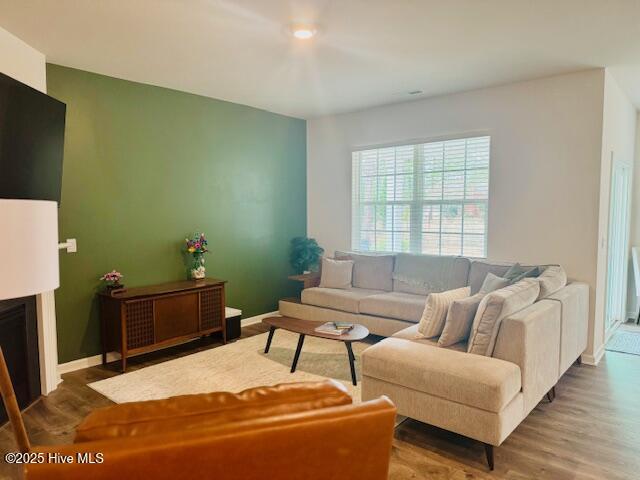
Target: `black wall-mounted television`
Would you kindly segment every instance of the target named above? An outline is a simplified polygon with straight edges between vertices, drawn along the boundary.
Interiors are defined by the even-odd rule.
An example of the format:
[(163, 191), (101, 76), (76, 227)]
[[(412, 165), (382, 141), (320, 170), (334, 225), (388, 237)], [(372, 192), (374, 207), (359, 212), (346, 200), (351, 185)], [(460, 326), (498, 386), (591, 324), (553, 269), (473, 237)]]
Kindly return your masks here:
[(50, 200), (60, 201), (62, 174), (66, 106), (65, 104), (4, 74), (0, 74), (0, 198)]

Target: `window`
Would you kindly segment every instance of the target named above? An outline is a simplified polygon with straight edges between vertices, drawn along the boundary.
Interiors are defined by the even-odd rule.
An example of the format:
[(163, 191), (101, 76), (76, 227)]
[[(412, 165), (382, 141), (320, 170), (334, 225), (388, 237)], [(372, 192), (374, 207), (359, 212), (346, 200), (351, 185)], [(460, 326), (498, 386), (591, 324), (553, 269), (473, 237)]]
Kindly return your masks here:
[(490, 137), (484, 136), (427, 143), (372, 149), (353, 152), (352, 201), (352, 249), (362, 251), (391, 252), (406, 252), (441, 255), (460, 255), (485, 258), (487, 249), (487, 229), (489, 182)]

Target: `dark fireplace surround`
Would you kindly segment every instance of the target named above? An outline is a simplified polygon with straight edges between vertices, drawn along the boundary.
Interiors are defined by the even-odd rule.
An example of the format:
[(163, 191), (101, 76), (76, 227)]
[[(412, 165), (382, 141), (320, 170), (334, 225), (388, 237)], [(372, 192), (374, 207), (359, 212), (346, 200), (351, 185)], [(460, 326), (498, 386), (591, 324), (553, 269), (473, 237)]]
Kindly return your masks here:
[[(5, 358), (19, 405), (21, 409), (25, 408), (41, 395), (36, 303), (35, 297), (25, 297), (23, 298), (0, 301), (0, 342)], [(4, 423), (8, 419), (3, 405), (0, 411), (0, 422)]]

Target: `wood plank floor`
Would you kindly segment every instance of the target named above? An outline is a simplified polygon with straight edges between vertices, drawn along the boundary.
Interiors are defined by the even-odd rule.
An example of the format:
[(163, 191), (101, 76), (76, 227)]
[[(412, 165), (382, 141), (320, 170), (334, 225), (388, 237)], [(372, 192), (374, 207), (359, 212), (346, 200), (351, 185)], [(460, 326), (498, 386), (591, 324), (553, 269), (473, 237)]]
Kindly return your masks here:
[[(479, 443), (409, 419), (397, 428), (392, 455), (390, 479), (508, 479), (512, 480), (533, 479), (563, 479), (616, 480), (640, 478), (640, 356), (608, 352), (598, 368), (573, 366), (563, 377), (557, 387), (557, 397), (553, 403), (542, 402), (496, 451), (496, 470), (490, 473), (486, 467), (483, 448)], [(116, 365), (106, 368), (94, 367), (66, 374), (60, 387), (47, 397), (40, 400), (24, 412), (24, 419), (33, 444), (59, 444), (72, 442), (75, 426), (94, 408), (109, 405), (110, 401), (87, 386), (91, 382), (117, 375)], [(220, 344), (216, 339), (206, 339), (130, 359), (130, 371), (205, 349), (214, 348)], [(0, 430), (0, 451), (1, 455), (15, 449), (10, 427), (5, 424)], [(18, 478), (19, 471), (0, 460), (0, 478)], [(267, 331), (262, 324), (243, 328), (243, 338)]]

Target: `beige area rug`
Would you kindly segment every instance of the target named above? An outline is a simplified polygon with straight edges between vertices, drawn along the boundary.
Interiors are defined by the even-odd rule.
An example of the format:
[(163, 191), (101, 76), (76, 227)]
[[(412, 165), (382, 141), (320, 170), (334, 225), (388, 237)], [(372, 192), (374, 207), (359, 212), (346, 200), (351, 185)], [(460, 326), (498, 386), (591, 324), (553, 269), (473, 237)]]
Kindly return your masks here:
[(315, 381), (330, 378), (338, 380), (347, 387), (355, 402), (360, 402), (360, 353), (370, 345), (360, 342), (354, 343), (353, 348), (356, 359), (358, 386), (352, 385), (346, 348), (343, 342), (306, 336), (296, 372), (292, 374), (290, 370), (299, 335), (283, 330), (276, 330), (268, 355), (263, 353), (268, 333), (253, 336), (219, 347), (197, 353), (89, 384), (90, 387), (117, 403), (167, 398), (172, 396), (220, 391), (236, 392), (253, 387), (303, 381)]

